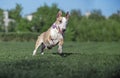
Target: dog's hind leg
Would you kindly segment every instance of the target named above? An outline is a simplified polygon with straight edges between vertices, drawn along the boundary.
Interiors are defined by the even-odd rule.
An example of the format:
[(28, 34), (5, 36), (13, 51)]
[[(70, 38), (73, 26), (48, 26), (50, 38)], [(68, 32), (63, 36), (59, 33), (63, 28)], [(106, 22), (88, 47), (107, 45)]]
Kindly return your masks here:
[(46, 46), (42, 43), (41, 52), (42, 55), (45, 53), (43, 52)]
[(42, 40), (38, 37), (37, 42), (36, 40), (35, 48), (33, 52), (33, 55), (35, 55), (39, 46), (42, 44)]

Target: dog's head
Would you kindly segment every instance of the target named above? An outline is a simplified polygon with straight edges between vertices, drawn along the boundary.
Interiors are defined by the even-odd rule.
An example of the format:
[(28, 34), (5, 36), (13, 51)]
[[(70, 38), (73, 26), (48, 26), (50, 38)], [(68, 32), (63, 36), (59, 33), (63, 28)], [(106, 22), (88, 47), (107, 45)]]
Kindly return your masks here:
[(55, 22), (62, 32), (63, 32), (67, 29), (66, 28), (69, 17), (69, 13), (68, 11), (64, 17), (62, 15), (62, 11), (59, 11), (57, 15), (56, 22)]

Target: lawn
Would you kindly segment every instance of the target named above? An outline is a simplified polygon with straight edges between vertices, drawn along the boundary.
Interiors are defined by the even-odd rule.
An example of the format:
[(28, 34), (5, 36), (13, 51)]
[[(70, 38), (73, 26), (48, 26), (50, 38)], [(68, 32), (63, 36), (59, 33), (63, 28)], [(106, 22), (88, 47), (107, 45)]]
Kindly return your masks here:
[(32, 51), (34, 50), (34, 46), (35, 42), (0, 42), (0, 78), (120, 78), (120, 42), (65, 42), (63, 49), (64, 56), (61, 56), (57, 54), (57, 47), (55, 47), (51, 50), (45, 50), (45, 54), (44, 55), (40, 55), (40, 48), (37, 52), (37, 54), (36, 56), (32, 56)]

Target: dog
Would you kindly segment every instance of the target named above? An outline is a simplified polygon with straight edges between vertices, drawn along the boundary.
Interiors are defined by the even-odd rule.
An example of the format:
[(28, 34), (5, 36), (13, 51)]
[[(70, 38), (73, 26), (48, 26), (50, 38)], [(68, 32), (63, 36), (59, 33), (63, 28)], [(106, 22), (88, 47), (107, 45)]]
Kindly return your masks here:
[(44, 32), (39, 36), (38, 37), (37, 42), (36, 40), (35, 48), (33, 52), (33, 55), (36, 55), (37, 50), (40, 45), (41, 47), (41, 52), (42, 56), (44, 53), (44, 49), (50, 49), (55, 46), (58, 45), (58, 53), (61, 54), (62, 54), (62, 46), (64, 42), (64, 36), (63, 38), (64, 32), (65, 32), (69, 17), (69, 12), (66, 13), (65, 17), (62, 17), (62, 11), (59, 11), (57, 14), (56, 20), (49, 29), (45, 32)]

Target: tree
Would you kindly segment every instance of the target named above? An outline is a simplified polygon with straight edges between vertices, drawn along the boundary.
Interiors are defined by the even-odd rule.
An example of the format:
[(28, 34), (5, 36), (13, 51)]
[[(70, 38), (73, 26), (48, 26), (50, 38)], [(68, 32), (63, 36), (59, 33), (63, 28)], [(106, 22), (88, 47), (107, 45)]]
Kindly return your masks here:
[(108, 18), (116, 21), (119, 22), (120, 22), (120, 11), (118, 9), (118, 12), (113, 14)]
[(35, 11), (32, 22), (32, 26), (34, 26), (35, 30), (35, 31), (40, 32), (46, 31), (52, 24), (56, 19), (56, 15), (59, 9), (58, 8), (56, 4), (52, 4), (52, 5), (50, 8), (48, 5), (44, 4), (44, 6), (38, 8), (37, 11), (36, 13)]
[(16, 7), (13, 9), (9, 11), (9, 18), (15, 19), (17, 22), (21, 20), (20, 19), (23, 17), (21, 16), (22, 6), (20, 4), (16, 4)]
[(81, 11), (79, 10), (74, 10), (76, 9), (72, 10), (71, 11), (71, 19), (73, 17), (79, 19), (83, 18), (82, 17)]
[(89, 18), (89, 19), (96, 20), (96, 21), (105, 20), (105, 18), (102, 14), (101, 10), (93, 10), (90, 15)]
[(9, 26), (9, 31), (13, 32), (14, 31), (18, 31), (15, 29), (19, 29), (15, 27), (18, 27), (20, 25), (20, 21), (22, 18), (21, 14), (22, 8), (23, 7), (19, 4), (16, 4), (16, 7), (15, 8), (8, 11), (9, 13), (9, 18), (15, 20), (15, 22), (14, 23), (10, 23)]
[(31, 31), (30, 24), (31, 24), (27, 19), (23, 18), (21, 19), (20, 20), (19, 24), (16, 28), (16, 31), (19, 32), (30, 32)]

